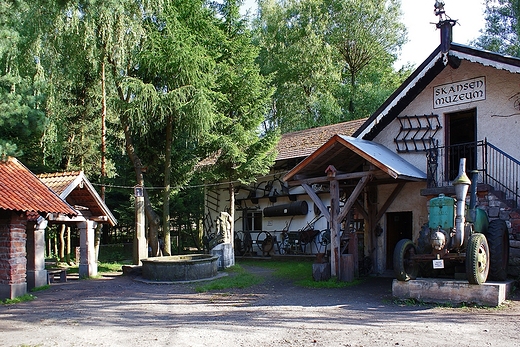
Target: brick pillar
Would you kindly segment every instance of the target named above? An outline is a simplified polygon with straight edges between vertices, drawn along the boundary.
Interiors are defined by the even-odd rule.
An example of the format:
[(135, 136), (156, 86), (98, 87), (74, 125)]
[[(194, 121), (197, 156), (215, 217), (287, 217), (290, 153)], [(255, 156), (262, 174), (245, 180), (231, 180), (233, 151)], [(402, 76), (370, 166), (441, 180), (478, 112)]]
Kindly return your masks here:
[(26, 272), (26, 216), (25, 212), (4, 211), (0, 211), (0, 299), (12, 299), (27, 293)]
[(95, 257), (95, 250), (94, 246), (95, 240), (95, 228), (97, 223), (88, 220), (77, 224), (80, 234), (80, 253), (79, 276), (82, 277), (89, 277), (97, 275), (98, 271), (97, 265)]
[(45, 269), (45, 229), (47, 225), (47, 220), (39, 217), (39, 223), (27, 222), (27, 285), (29, 290), (34, 288), (43, 286), (47, 284), (47, 272)]

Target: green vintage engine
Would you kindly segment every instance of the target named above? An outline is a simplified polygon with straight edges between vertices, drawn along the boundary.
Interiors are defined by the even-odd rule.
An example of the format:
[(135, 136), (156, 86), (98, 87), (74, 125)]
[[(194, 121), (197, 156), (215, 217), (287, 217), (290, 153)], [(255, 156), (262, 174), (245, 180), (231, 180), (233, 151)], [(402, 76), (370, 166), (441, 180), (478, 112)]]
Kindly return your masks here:
[[(398, 280), (405, 281), (416, 278), (420, 267), (434, 271), (440, 271), (449, 263), (465, 264), (466, 277), (471, 284), (483, 284), (487, 279), (491, 269), (491, 274), (494, 279), (504, 280), (507, 275), (507, 266), (509, 250), (508, 234), (505, 222), (500, 220), (495, 220), (489, 223), (487, 215), (485, 211), (476, 207), (476, 182), (478, 172), (474, 175), (473, 184), (465, 174), (465, 158), (462, 158), (459, 168), (459, 176), (453, 181), (456, 197), (449, 197), (442, 194), (430, 200), (429, 205), (429, 221), (420, 233), (417, 247), (410, 239), (400, 240), (396, 246), (393, 259), (394, 271)], [(466, 198), (470, 185), (472, 186), (469, 206), (466, 204)]]

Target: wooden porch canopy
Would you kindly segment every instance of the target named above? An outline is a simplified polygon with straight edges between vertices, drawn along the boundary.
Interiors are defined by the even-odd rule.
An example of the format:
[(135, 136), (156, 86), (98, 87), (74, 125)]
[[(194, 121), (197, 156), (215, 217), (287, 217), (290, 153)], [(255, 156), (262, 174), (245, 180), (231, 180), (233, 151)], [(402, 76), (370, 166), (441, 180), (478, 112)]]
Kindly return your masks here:
[[(375, 225), (385, 212), (399, 193), (407, 181), (421, 181), (426, 180), (426, 174), (387, 148), (377, 143), (347, 136), (335, 135), (334, 136), (285, 175), (283, 179), (291, 186), (301, 185), (328, 221), (331, 229), (331, 276), (338, 276), (338, 268), (341, 224), (354, 205), (369, 223), (369, 230), (373, 229)], [(378, 184), (399, 183), (379, 211), (371, 210), (365, 211), (362, 205), (357, 202), (359, 196), (369, 183)], [(328, 183), (330, 190), (330, 211), (313, 189), (311, 185)], [(343, 193), (348, 196), (342, 207), (340, 203), (340, 185), (344, 185)]]

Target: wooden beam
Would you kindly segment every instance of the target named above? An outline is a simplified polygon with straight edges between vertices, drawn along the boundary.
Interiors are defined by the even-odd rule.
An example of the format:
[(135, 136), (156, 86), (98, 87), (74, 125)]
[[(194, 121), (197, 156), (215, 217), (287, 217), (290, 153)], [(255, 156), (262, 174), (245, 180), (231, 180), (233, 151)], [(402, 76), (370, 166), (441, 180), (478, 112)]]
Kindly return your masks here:
[(358, 212), (362, 215), (363, 219), (367, 220), (369, 219), (368, 214), (365, 210), (363, 206), (360, 204), (358, 200), (357, 199), (354, 203), (354, 207), (355, 207), (357, 212)]
[(406, 183), (407, 182), (401, 182), (397, 184), (397, 185), (394, 189), (377, 214), (375, 218), (374, 225), (381, 219), (383, 215), (387, 210), (401, 191)]
[(310, 186), (306, 184), (302, 184), (302, 186), (306, 192), (315, 204), (319, 209), (329, 223), (331, 222), (330, 215), (330, 214), (327, 208), (324, 204), (319, 197)]
[[(297, 180), (289, 181), (287, 182), (289, 186), (294, 186), (306, 184), (311, 185), (317, 183), (321, 183), (328, 182), (332, 179), (326, 176), (321, 176), (323, 177), (318, 177), (306, 179)], [(343, 180), (360, 178), (368, 176), (374, 173), (372, 171), (365, 171), (359, 172), (342, 174), (338, 174), (333, 178), (336, 180)]]
[(360, 179), (360, 180), (354, 190), (349, 197), (343, 207), (341, 211), (337, 217), (337, 223), (341, 223), (341, 222), (347, 215), (350, 209), (351, 209), (358, 197), (361, 192), (370, 180), (370, 176), (365, 176)]

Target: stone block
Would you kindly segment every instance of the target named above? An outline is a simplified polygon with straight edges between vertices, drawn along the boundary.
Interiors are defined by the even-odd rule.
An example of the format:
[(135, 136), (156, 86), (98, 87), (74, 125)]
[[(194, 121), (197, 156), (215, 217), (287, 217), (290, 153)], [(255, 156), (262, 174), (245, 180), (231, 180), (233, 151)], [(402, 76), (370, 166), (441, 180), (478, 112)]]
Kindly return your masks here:
[(488, 214), (490, 218), (497, 218), (499, 215), (500, 211), (499, 207), (490, 207), (488, 211)]
[(443, 279), (435, 279), (423, 278), (404, 282), (402, 281), (394, 280), (392, 284), (392, 292), (394, 297), (401, 299), (414, 299), (426, 302), (459, 304), (464, 303), (471, 303), (488, 306), (497, 306), (503, 303), (509, 296), (513, 287), (513, 281), (499, 282), (487, 282), (481, 285), (470, 284), (466, 281)]

